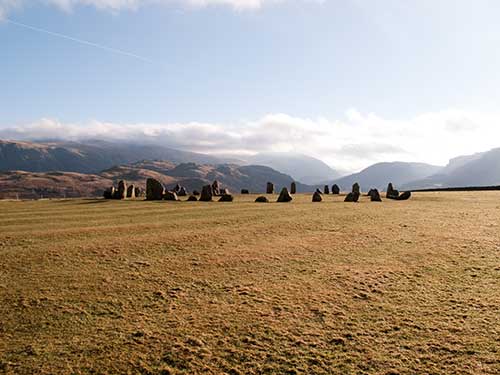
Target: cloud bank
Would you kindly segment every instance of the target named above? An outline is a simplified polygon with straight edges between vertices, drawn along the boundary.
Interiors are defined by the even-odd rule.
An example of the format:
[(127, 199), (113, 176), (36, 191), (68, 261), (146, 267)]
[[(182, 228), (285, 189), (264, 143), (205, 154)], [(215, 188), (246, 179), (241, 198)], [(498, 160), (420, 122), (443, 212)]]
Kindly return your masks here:
[(228, 6), (236, 10), (253, 10), (258, 9), (267, 4), (279, 2), (281, 0), (28, 0), (0, 0), (0, 18), (6, 17), (8, 13), (14, 10), (38, 3), (39, 4), (54, 6), (64, 11), (71, 11), (78, 6), (90, 6), (100, 10), (112, 11), (114, 12), (122, 10), (135, 10), (141, 7), (158, 4), (161, 5), (167, 5), (178, 4), (193, 7), (222, 6)]
[(500, 147), (500, 114), (490, 114), (452, 110), (422, 114), (406, 120), (395, 120), (385, 119), (374, 114), (364, 114), (354, 110), (348, 110), (343, 118), (337, 120), (304, 118), (283, 114), (269, 114), (255, 120), (226, 124), (191, 122), (187, 123), (145, 123), (125, 124), (94, 121), (83, 124), (65, 123), (52, 119), (42, 119), (33, 123), (0, 128), (0, 139), (28, 140), (57, 139), (79, 141), (89, 139), (160, 144), (178, 149), (214, 154), (250, 155), (260, 152), (297, 152), (319, 158), (336, 168), (348, 171), (357, 171), (373, 163), (383, 161), (417, 161), (443, 165), (452, 157)]

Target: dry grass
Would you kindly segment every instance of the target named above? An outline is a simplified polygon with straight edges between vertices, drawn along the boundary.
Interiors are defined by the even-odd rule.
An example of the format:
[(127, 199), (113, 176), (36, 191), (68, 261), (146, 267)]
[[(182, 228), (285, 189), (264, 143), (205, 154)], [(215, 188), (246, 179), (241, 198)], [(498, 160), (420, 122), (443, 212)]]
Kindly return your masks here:
[(500, 374), (500, 192), (479, 193), (422, 193), (405, 202), (370, 203), (365, 196), (359, 204), (343, 203), (341, 197), (328, 196), (323, 203), (310, 203), (310, 195), (298, 195), (292, 204), (253, 204), (254, 196), (237, 196), (234, 203), (200, 203), (82, 200), (22, 202), (0, 202), (0, 372), (18, 374), (105, 374), (109, 373), (178, 374)]

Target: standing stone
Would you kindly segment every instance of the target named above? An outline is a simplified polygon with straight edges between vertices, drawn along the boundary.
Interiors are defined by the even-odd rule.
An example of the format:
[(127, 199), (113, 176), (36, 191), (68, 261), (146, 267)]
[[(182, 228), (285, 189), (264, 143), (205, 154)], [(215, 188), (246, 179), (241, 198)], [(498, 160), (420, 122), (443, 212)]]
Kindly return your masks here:
[(135, 191), (135, 187), (132, 183), (132, 185), (128, 186), (127, 191), (127, 198), (136, 198)]
[(176, 184), (176, 185), (173, 190), (176, 194), (177, 193), (180, 191), (181, 187), (179, 184)]
[(201, 195), (200, 194), (200, 192), (196, 190), (195, 189), (192, 193), (192, 195), (197, 196)]
[(372, 202), (382, 202), (379, 191), (376, 189), (371, 189), (369, 193)]
[(165, 191), (164, 196), (164, 200), (171, 201), (178, 201), (179, 199), (177, 195), (174, 191)]
[(266, 191), (267, 194), (273, 194), (274, 192), (274, 184), (270, 182), (267, 182)]
[(360, 187), (358, 183), (356, 183), (358, 182), (354, 183), (352, 187), (352, 191), (353, 193), (357, 193), (359, 196), (360, 192)]
[(329, 194), (330, 194), (329, 190), (329, 186), (327, 185), (325, 185), (324, 188), (324, 194), (328, 195)]
[(162, 184), (157, 180), (153, 178), (148, 178), (146, 182), (146, 199), (149, 200), (162, 200), (164, 192), (164, 188)]
[(322, 200), (322, 195), (317, 191), (313, 194), (312, 198), (312, 202), (321, 202)]
[(290, 193), (292, 194), (296, 194), (296, 183), (294, 182), (292, 182), (291, 185)]
[(199, 200), (202, 201), (207, 202), (212, 201), (212, 197), (213, 187), (210, 185), (204, 185), (202, 189), (201, 195)]
[(190, 195), (187, 200), (187, 201), (191, 202), (192, 201), (198, 201), (197, 197), (193, 195)]
[(354, 192), (350, 192), (345, 198), (344, 202), (358, 202), (360, 193)]
[(232, 202), (234, 198), (233, 197), (231, 194), (223, 194), (218, 201), (221, 202)]
[(249, 194), (249, 190), (247, 189), (241, 189), (241, 194)]
[(267, 197), (263, 196), (260, 196), (256, 198), (255, 202), (258, 203), (269, 203), (269, 201)]
[(318, 187), (315, 192), (316, 193), (320, 194), (321, 196), (322, 193), (320, 189)]
[(111, 187), (105, 190), (103, 194), (103, 197), (106, 199), (113, 199), (115, 194), (115, 188), (116, 187), (112, 186)]
[(226, 188), (221, 189), (219, 191), (219, 195), (230, 195), (230, 193), (228, 189)]
[(411, 196), (411, 192), (409, 191), (405, 191), (407, 192), (400, 193), (402, 194), (398, 196), (397, 200), (408, 200)]
[(398, 190), (394, 189), (392, 183), (389, 183), (387, 189), (386, 194), (386, 198), (391, 199), (398, 199), (399, 195), (399, 194)]
[(187, 192), (185, 188), (186, 187), (181, 186), (178, 191), (177, 194), (179, 196), (187, 196)]
[(115, 192), (114, 198), (117, 199), (126, 199), (127, 195), (127, 186), (125, 182), (126, 181), (121, 180), (118, 184), (118, 188)]
[(288, 191), (288, 190), (285, 186), (281, 191), (279, 196), (277, 200), (277, 202), (288, 202), (292, 201), (293, 198), (292, 197)]
[(332, 194), (338, 195), (339, 193), (340, 195), (340, 189), (338, 185), (336, 184), (335, 183), (332, 187)]
[(215, 180), (212, 185), (212, 194), (213, 196), (217, 196), (220, 195), (219, 186), (219, 184), (217, 180)]

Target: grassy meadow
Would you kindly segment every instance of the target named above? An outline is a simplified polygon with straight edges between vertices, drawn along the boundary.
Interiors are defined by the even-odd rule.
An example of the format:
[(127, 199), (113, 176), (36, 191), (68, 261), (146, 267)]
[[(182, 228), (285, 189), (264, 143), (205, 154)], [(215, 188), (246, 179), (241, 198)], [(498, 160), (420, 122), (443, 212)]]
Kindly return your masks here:
[(167, 202), (83, 200), (0, 201), (0, 374), (434, 374), (500, 374), (500, 192), (448, 193), (416, 193), (409, 201), (373, 203), (364, 195), (359, 203), (344, 203), (342, 196), (326, 196), (322, 203), (311, 203), (311, 195), (296, 195), (292, 203), (254, 204), (255, 195), (235, 196), (234, 203)]

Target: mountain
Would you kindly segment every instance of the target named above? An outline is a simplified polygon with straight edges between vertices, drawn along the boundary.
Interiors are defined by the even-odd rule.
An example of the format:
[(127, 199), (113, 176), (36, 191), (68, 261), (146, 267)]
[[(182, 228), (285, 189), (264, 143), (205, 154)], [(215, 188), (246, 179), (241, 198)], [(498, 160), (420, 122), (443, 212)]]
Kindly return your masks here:
[(306, 155), (295, 153), (262, 153), (246, 158), (247, 164), (267, 166), (280, 171), (291, 176), (297, 181), (307, 184), (316, 184), (322, 181), (335, 179), (340, 177), (340, 174), (321, 160)]
[(451, 159), (448, 165), (439, 173), (426, 177), (428, 178), (419, 179), (409, 182), (403, 187), (406, 189), (421, 189), (432, 188), (455, 187), (483, 186), (500, 185), (500, 147), (489, 151), (460, 157)]
[(102, 195), (102, 192), (111, 185), (113, 181), (98, 175), (77, 173), (73, 172), (42, 172), (8, 171), (10, 172), (0, 172), (0, 199), (11, 198), (30, 199), (44, 197), (42, 198), (82, 197)]
[(328, 184), (331, 185), (334, 183), (338, 184), (342, 190), (350, 190), (355, 181), (359, 183), (362, 190), (366, 191), (373, 187), (381, 190), (385, 190), (389, 182), (392, 182), (396, 188), (411, 181), (424, 178), (437, 173), (444, 168), (437, 166), (421, 163), (395, 162), (385, 162), (372, 165), (358, 173), (352, 174), (341, 178)]
[(219, 164), (226, 160), (207, 155), (172, 149), (156, 145), (142, 145), (126, 143), (116, 143), (100, 141), (88, 141), (80, 143), (72, 142), (44, 142), (40, 143), (30, 142), (6, 141), (0, 140), (0, 171), (21, 170), (34, 172), (57, 171), (64, 171), (84, 173), (96, 173), (104, 169), (117, 165), (130, 163), (142, 160), (168, 160), (174, 163), (194, 162), (196, 163)]
[[(189, 191), (200, 190), (202, 186), (211, 183), (216, 180), (224, 187), (233, 192), (238, 192), (243, 188), (255, 193), (264, 192), (268, 181), (273, 182), (277, 191), (283, 187), (289, 187), (294, 180), (289, 176), (265, 166), (241, 166), (233, 164), (224, 164), (214, 165), (190, 163), (183, 163), (175, 165), (169, 162), (151, 161), (143, 161), (133, 164), (115, 167), (104, 171), (99, 175), (116, 182), (123, 179), (143, 187), (147, 177), (153, 177), (159, 180), (168, 188), (172, 188), (177, 184), (185, 186)], [(296, 191), (310, 191), (312, 187), (298, 183)]]
[[(70, 172), (36, 172), (16, 171), (0, 172), (0, 198), (29, 198), (84, 197), (101, 196), (105, 189), (123, 179), (128, 183), (145, 188), (146, 179), (150, 177), (157, 179), (166, 187), (171, 189), (177, 184), (185, 186), (188, 191), (201, 190), (202, 186), (218, 180), (222, 187), (227, 188), (231, 191), (239, 193), (242, 188), (248, 189), (254, 193), (264, 193), (267, 181), (273, 182), (277, 192), (283, 187), (289, 187), (293, 179), (289, 176), (264, 166), (242, 166), (231, 164), (222, 164), (216, 165), (189, 163), (175, 164), (169, 161), (144, 161), (112, 167), (97, 174), (89, 174)], [(313, 187), (297, 183), (297, 192), (311, 191)]]

